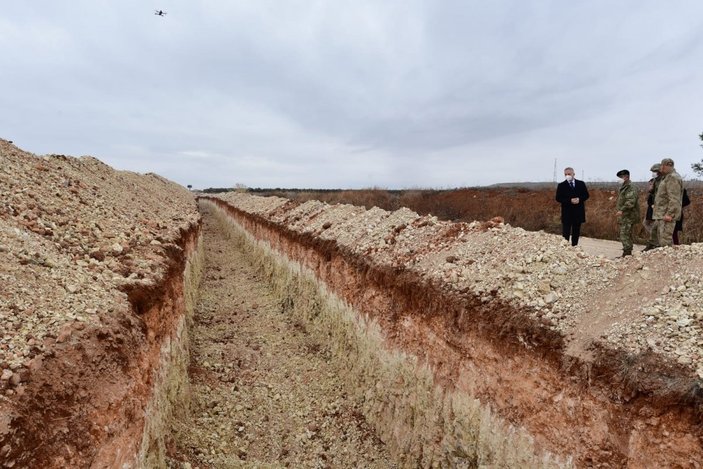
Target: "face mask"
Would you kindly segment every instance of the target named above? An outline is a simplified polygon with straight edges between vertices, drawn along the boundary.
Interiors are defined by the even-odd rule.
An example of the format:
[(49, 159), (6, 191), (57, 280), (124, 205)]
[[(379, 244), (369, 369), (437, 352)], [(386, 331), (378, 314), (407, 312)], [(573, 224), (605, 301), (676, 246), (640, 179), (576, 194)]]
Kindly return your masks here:
[(656, 172), (652, 172), (652, 177), (654, 178), (658, 177), (658, 173)]
[(567, 181), (571, 182), (573, 180), (573, 176), (571, 175), (566, 175), (565, 177)]

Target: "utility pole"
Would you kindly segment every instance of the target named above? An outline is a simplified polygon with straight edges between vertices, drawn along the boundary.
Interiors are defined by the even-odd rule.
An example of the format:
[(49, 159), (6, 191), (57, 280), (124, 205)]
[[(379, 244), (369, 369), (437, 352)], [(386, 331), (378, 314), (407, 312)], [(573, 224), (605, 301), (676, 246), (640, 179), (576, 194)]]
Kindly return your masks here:
[(556, 183), (557, 179), (557, 160), (555, 157), (554, 161), (553, 178), (553, 182)]

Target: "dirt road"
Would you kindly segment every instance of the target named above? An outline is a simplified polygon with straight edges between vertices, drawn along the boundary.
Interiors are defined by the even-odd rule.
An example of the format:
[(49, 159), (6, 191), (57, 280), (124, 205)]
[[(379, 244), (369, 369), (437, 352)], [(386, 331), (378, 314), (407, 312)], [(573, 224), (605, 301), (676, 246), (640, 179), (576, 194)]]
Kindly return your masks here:
[[(614, 241), (583, 237), (582, 237), (579, 240), (579, 245), (583, 251), (591, 255), (602, 255), (610, 259), (614, 259), (622, 255), (622, 244), (618, 241)], [(634, 252), (640, 251), (645, 247), (642, 245), (635, 245), (633, 251)]]
[(245, 252), (235, 249), (221, 223), (206, 208), (204, 214), (205, 270), (191, 335), (192, 346), (190, 372), (192, 387), (191, 415), (175, 425), (169, 463), (171, 468), (306, 467), (314, 468), (343, 467), (389, 468), (393, 466), (383, 444), (366, 422), (358, 407), (345, 396), (340, 377), (346, 371), (335, 368), (324, 345), (316, 342), (307, 334), (303, 324), (294, 322), (281, 313), (281, 309), (247, 260)]

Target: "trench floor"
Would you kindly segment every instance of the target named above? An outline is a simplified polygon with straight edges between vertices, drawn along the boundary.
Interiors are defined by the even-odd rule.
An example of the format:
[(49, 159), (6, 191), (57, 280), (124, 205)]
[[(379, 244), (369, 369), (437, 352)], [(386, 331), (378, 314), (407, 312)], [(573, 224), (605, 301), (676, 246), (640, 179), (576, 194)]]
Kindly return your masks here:
[(325, 345), (306, 333), (305, 325), (285, 315), (266, 284), (260, 279), (243, 251), (236, 247), (223, 225), (208, 207), (203, 207), (205, 259), (204, 274), (191, 332), (191, 361), (189, 369), (191, 384), (191, 411), (175, 422), (168, 446), (168, 464), (170, 468), (267, 468), (271, 467), (316, 468), (394, 468), (388, 452), (360, 411), (360, 406), (348, 398), (343, 387), (343, 370), (335, 366)]

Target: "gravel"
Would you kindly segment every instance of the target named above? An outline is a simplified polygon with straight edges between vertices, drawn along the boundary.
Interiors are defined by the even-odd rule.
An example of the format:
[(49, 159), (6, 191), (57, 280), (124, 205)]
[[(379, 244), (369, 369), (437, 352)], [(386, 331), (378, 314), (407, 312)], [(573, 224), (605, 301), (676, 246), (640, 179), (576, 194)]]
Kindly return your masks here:
[(16, 384), (24, 379), (27, 370), (58, 342), (70, 340), (72, 331), (99, 321), (99, 314), (129, 314), (130, 306), (122, 289), (132, 283), (154, 284), (159, 282), (167, 268), (168, 251), (184, 232), (199, 222), (199, 214), (191, 193), (184, 188), (157, 175), (117, 171), (91, 157), (72, 158), (60, 155), (38, 156), (22, 151), (5, 140), (0, 140), (0, 374), (11, 378), (0, 380), (0, 391), (10, 396), (17, 391)]
[(339, 246), (377, 266), (405, 268), (441, 285), (446, 291), (470, 293), (488, 301), (493, 296), (527, 310), (536, 318), (565, 337), (569, 353), (586, 358), (593, 343), (631, 354), (650, 352), (683, 365), (703, 379), (703, 290), (700, 285), (703, 274), (703, 243), (659, 249), (625, 258), (613, 260), (585, 253), (579, 248), (572, 248), (562, 237), (542, 232), (530, 232), (504, 224), (500, 218), (482, 222), (458, 223), (440, 221), (434, 216), (421, 216), (405, 208), (390, 213), (375, 207), (369, 210), (351, 205), (330, 205), (317, 201), (296, 204), (279, 197), (263, 197), (237, 193), (218, 196), (242, 211), (255, 214), (285, 227), (293, 232), (310, 234), (321, 239), (334, 240)]

